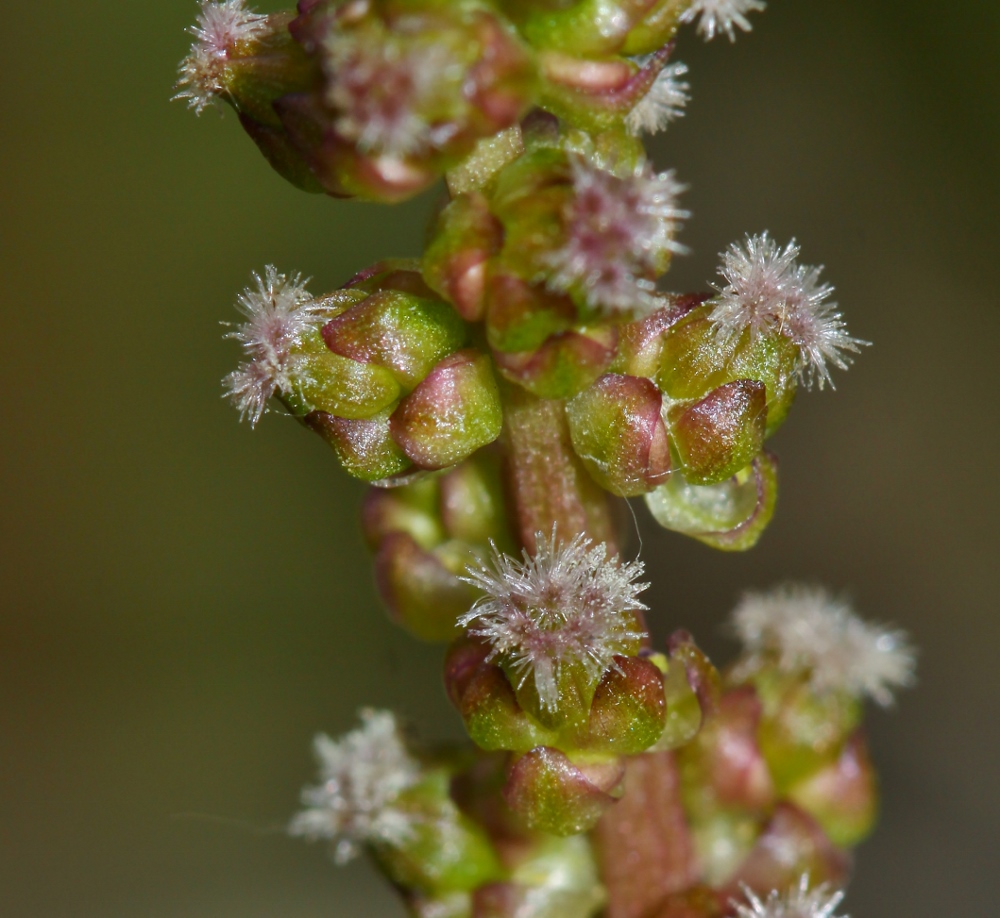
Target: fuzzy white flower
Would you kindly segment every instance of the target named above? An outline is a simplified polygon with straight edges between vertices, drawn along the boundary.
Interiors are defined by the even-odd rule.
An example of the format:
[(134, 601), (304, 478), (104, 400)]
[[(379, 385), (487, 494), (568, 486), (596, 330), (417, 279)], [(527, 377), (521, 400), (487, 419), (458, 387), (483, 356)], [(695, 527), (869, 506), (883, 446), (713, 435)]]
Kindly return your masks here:
[(490, 659), (503, 656), (523, 683), (531, 676), (543, 707), (554, 712), (559, 706), (559, 680), (562, 666), (579, 664), (594, 681), (614, 666), (614, 655), (628, 652), (645, 634), (637, 628), (636, 613), (647, 608), (636, 597), (648, 584), (635, 582), (645, 569), (641, 561), (625, 562), (610, 556), (604, 542), (596, 546), (581, 533), (565, 544), (558, 544), (554, 528), (549, 540), (538, 532), (536, 553), (531, 557), (525, 550), (521, 560), (499, 553), (494, 547), (493, 568), (471, 569), (466, 581), (486, 593), (459, 622), (471, 635), (485, 640), (492, 648)]
[(752, 26), (746, 14), (752, 11), (763, 11), (767, 4), (761, 0), (695, 0), (680, 17), (680, 21), (689, 23), (699, 16), (698, 31), (705, 40), (711, 40), (718, 34), (725, 32), (731, 42), (735, 41), (735, 28), (748, 32), (752, 30)]
[[(828, 886), (822, 885), (810, 890), (808, 875), (803, 875), (797, 887), (783, 894), (773, 890), (763, 901), (744, 885), (743, 890), (747, 903), (733, 902), (737, 918), (838, 918), (833, 914), (843, 899), (843, 892), (830, 890)], [(839, 918), (849, 918), (844, 915)]]
[(307, 378), (308, 368), (303, 357), (294, 353), (294, 348), (302, 342), (304, 336), (322, 325), (325, 307), (308, 293), (300, 276), (279, 274), (273, 266), (267, 266), (264, 277), (254, 274), (256, 288), (249, 287), (238, 297), (238, 309), (247, 317), (247, 321), (225, 336), (239, 341), (249, 359), (223, 380), (227, 395), (239, 409), (241, 417), (249, 418), (251, 425), (255, 425), (266, 410), (269, 399), (277, 392), (289, 392), (295, 381)]
[(394, 156), (420, 154), (444, 144), (454, 135), (455, 127), (449, 123), (433, 125), (424, 113), (447, 107), (448, 102), (462, 96), (465, 70), (447, 45), (404, 34), (398, 34), (374, 26), (343, 31), (334, 28), (325, 42), (325, 68), (328, 78), (327, 100), (337, 112), (336, 129), (341, 136), (356, 143), (361, 151)]
[(195, 25), (188, 29), (195, 39), (188, 54), (179, 65), (178, 92), (174, 99), (187, 99), (189, 107), (199, 114), (216, 101), (217, 97), (225, 91), (223, 79), (225, 66), (229, 53), (237, 44), (257, 37), (266, 30), (267, 16), (254, 13), (246, 8), (245, 0), (223, 0), (219, 2), (201, 0), (201, 9)]
[(745, 666), (751, 671), (766, 658), (774, 656), (779, 667), (789, 673), (808, 672), (811, 685), (819, 692), (842, 691), (857, 697), (868, 696), (883, 706), (892, 704), (894, 689), (912, 684), (914, 680), (915, 650), (904, 632), (865, 622), (855, 615), (845, 601), (834, 597), (822, 588), (799, 585), (786, 585), (765, 593), (747, 592), (732, 614), (732, 628), (743, 643), (748, 657)]
[(683, 63), (677, 62), (662, 69), (647, 92), (626, 117), (625, 124), (630, 134), (637, 136), (643, 133), (655, 134), (666, 129), (670, 122), (684, 115), (684, 108), (690, 99), (688, 93), (690, 85), (680, 79), (689, 70)]
[(416, 784), (420, 778), (420, 765), (408, 752), (401, 738), (395, 716), (391, 712), (366, 709), (360, 713), (362, 726), (335, 741), (322, 734), (316, 737), (314, 745), (320, 768), (321, 784), (303, 789), (302, 801), (306, 808), (295, 816), (289, 827), (290, 834), (312, 840), (332, 840), (335, 861), (341, 865), (356, 856), (364, 844), (401, 845), (413, 835), (415, 817), (394, 805), (402, 792)]
[(850, 337), (836, 303), (828, 301), (834, 287), (818, 282), (822, 267), (800, 266), (796, 260), (801, 250), (794, 239), (781, 250), (768, 232), (746, 237), (745, 248), (735, 243), (721, 255), (723, 262), (719, 272), (726, 282), (725, 286), (716, 286), (715, 305), (710, 317), (715, 326), (718, 339), (723, 347), (730, 346), (748, 327), (754, 335), (777, 331), (791, 340), (799, 349), (799, 376), (807, 386), (816, 381), (821, 389), (827, 383), (832, 384), (828, 363), (845, 370), (852, 362), (845, 352), (856, 352), (869, 342)]
[(585, 156), (573, 154), (571, 159), (573, 191), (563, 214), (565, 238), (561, 245), (546, 255), (545, 262), (549, 273), (545, 279), (549, 288), (561, 292), (580, 291), (590, 307), (611, 313), (652, 311), (660, 304), (655, 294), (655, 283), (649, 276), (660, 272), (669, 253), (681, 253), (686, 249), (674, 239), (680, 223), (689, 213), (678, 206), (678, 196), (684, 189), (671, 171), (656, 174), (646, 162), (624, 177), (598, 167)]

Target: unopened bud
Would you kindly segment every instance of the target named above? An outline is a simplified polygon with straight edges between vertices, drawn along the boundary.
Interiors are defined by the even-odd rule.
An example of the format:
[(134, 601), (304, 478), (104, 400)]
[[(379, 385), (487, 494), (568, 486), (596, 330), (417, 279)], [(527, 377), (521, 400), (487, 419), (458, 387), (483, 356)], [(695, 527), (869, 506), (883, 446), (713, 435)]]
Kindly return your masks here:
[(765, 386), (753, 380), (738, 380), (719, 387), (694, 404), (672, 405), (667, 413), (671, 438), (677, 452), (684, 476), (691, 485), (715, 484), (726, 480), (750, 464), (760, 451), (764, 438), (767, 416)]
[(473, 350), (458, 351), (439, 362), (421, 383), (401, 401), (392, 416), (390, 423), (393, 438), (411, 460), (423, 469), (439, 469), (455, 465), (498, 437), (502, 426), (502, 409), (489, 358)]
[(517, 759), (510, 769), (503, 794), (509, 806), (525, 820), (529, 827), (558, 835), (572, 835), (591, 829), (603, 814), (615, 801), (624, 772), (623, 764), (617, 760), (576, 764), (560, 750), (540, 745)]
[(567, 413), (574, 449), (598, 483), (613, 493), (628, 497), (645, 493), (662, 484), (670, 472), (670, 451), (666, 428), (661, 417), (662, 397), (651, 380), (609, 373), (568, 402)]

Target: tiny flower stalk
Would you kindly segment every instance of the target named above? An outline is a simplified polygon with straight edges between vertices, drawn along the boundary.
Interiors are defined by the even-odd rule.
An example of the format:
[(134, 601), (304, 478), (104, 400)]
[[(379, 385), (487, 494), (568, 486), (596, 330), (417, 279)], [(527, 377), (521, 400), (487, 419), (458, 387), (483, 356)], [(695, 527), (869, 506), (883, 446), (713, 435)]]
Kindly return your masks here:
[(368, 484), (361, 516), (379, 593), (393, 620), (421, 641), (445, 643), (444, 685), (473, 745), (467, 750), (416, 751), (389, 712), (363, 711), (361, 726), (338, 740), (316, 739), (321, 783), (306, 789), (291, 834), (330, 842), (338, 864), (367, 852), (419, 918), (836, 918), (854, 847), (871, 831), (877, 811), (877, 784), (862, 722), (866, 698), (884, 706), (913, 679), (914, 653), (904, 633), (863, 622), (842, 601), (819, 589), (793, 586), (745, 596), (731, 618), (742, 653), (721, 673), (682, 629), (657, 648), (646, 621), (678, 610), (650, 610), (640, 599), (644, 564), (627, 556), (621, 498), (641, 497), (657, 524), (723, 551), (745, 551), (760, 539), (776, 509), (779, 464), (767, 441), (787, 419), (799, 389), (829, 387), (867, 342), (851, 335), (820, 269), (800, 262), (800, 245), (755, 233), (723, 250), (717, 282), (704, 292), (668, 292), (664, 278), (683, 246), (684, 182), (650, 162), (641, 142), (680, 118), (699, 78), (675, 58), (675, 43), (685, 27), (707, 40), (750, 32), (763, 0), (586, 0), (541, 4), (518, 0), (300, 0), (296, 10), (262, 15), (240, 0), (201, 0), (190, 51), (181, 63), (176, 95), (198, 113), (223, 100), (277, 171), (300, 188), (391, 205), (443, 181), (443, 199), (420, 259), (379, 261), (328, 293), (316, 294), (301, 276), (267, 267), (237, 299), (243, 321), (228, 332), (244, 356), (224, 382), (226, 395), (252, 427), (276, 404), (327, 441), (346, 472)]

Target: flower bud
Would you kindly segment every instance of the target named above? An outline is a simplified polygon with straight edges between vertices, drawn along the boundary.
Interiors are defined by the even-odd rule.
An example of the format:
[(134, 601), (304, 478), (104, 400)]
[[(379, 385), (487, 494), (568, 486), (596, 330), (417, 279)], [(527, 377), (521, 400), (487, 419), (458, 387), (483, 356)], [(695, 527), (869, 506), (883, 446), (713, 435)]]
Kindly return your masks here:
[(643, 318), (619, 326), (619, 347), (612, 368), (613, 372), (656, 380), (660, 369), (664, 338), (668, 330), (708, 298), (708, 294), (656, 294), (657, 308)]
[(789, 799), (816, 820), (833, 843), (841, 847), (852, 847), (867, 837), (873, 826), (878, 809), (876, 779), (862, 731), (856, 731), (845, 744), (838, 759), (791, 788), (788, 793)]
[[(441, 549), (430, 551), (422, 549), (408, 533), (397, 532), (388, 534), (382, 541), (374, 558), (376, 577), (380, 593), (395, 621), (417, 637), (429, 641), (444, 641), (454, 636), (458, 619), (478, 597), (478, 592), (460, 579), (456, 570), (446, 564), (446, 555)], [(461, 551), (463, 561), (468, 555), (467, 551)]]
[(274, 102), (287, 94), (307, 91), (319, 85), (321, 74), (318, 66), (293, 39), (287, 28), (295, 14), (284, 12), (267, 16), (250, 12), (242, 0), (203, 0), (197, 25), (190, 30), (195, 40), (187, 57), (181, 62), (177, 98), (184, 99), (199, 114), (220, 99), (229, 103), (238, 114), (242, 125), (274, 168), (284, 177), (303, 190), (318, 192), (322, 189), (299, 152), (290, 141), (273, 106)]
[(646, 493), (662, 483), (670, 473), (670, 451), (666, 428), (660, 415), (662, 401), (660, 393), (650, 380), (609, 373), (567, 403), (567, 415), (574, 448), (595, 480), (612, 493), (627, 497)]
[(665, 528), (689, 535), (715, 548), (732, 551), (743, 551), (755, 545), (772, 517), (777, 496), (777, 460), (770, 454), (762, 451), (754, 461), (727, 480), (717, 484), (699, 485), (689, 483), (676, 469), (665, 483), (646, 495), (646, 503), (655, 520)]
[(761, 448), (764, 439), (766, 419), (765, 385), (752, 380), (738, 380), (716, 388), (696, 404), (675, 404), (667, 411), (671, 440), (677, 453), (686, 480), (693, 485), (707, 485), (723, 482), (750, 464)]
[(429, 286), (454, 306), (463, 319), (470, 322), (481, 320), (484, 312), (487, 261), (499, 250), (502, 240), (502, 228), (490, 212), (488, 203), (481, 193), (458, 194), (444, 209), (438, 217), (432, 240), (425, 252), (423, 260), (423, 275)]
[(286, 127), (329, 192), (389, 201), (411, 196), (472, 151), (477, 141), (514, 125), (530, 104), (534, 83), (534, 60), (513, 34), (485, 5), (452, 8), (425, 2), (399, 7), (377, 0), (351, 4), (319, 3), (306, 7), (290, 29), (304, 48), (320, 62), (324, 78), (321, 88), (311, 94), (285, 97), (276, 106)]
[(508, 804), (531, 828), (558, 835), (573, 835), (592, 828), (604, 812), (614, 803), (624, 772), (623, 765), (617, 760), (576, 764), (560, 750), (545, 746), (538, 746), (516, 760), (510, 769), (503, 795)]
[(606, 897), (588, 841), (580, 836), (561, 838), (538, 836), (517, 859), (511, 870), (510, 881), (482, 886), (474, 893), (471, 918), (591, 918), (604, 903)]
[(302, 419), (305, 425), (317, 433), (332, 446), (342, 466), (350, 475), (368, 482), (391, 483), (413, 466), (412, 462), (392, 438), (390, 430), (391, 407), (364, 419), (350, 419), (338, 417), (319, 411), (309, 413)]
[(363, 726), (337, 741), (318, 736), (315, 747), (321, 768), (321, 783), (302, 792), (306, 808), (294, 818), (289, 832), (311, 840), (328, 839), (333, 843), (336, 862), (346, 863), (367, 847), (392, 881), (409, 892), (432, 897), (467, 891), (499, 878), (502, 867), (486, 834), (458, 809), (450, 795), (451, 768), (423, 764), (405, 747), (393, 716), (389, 712), (362, 711)]
[(482, 594), (461, 578), (470, 563), (485, 556), (488, 543), (508, 544), (511, 539), (503, 509), (497, 463), (492, 456), (481, 454), (444, 474), (390, 489), (370, 489), (362, 509), (364, 532), (370, 548), (375, 552), (375, 570), (379, 591), (393, 618), (417, 637), (435, 642), (456, 638), (456, 621)]
[(654, 663), (640, 657), (620, 657), (615, 657), (615, 667), (606, 674), (596, 690), (591, 707), (585, 743), (587, 749), (621, 755), (638, 755), (654, 745), (661, 738), (666, 721), (667, 703), (664, 692), (663, 675)]
[(503, 7), (513, 19), (522, 35), (535, 47), (556, 49), (583, 57), (596, 57), (620, 52), (635, 55), (648, 53), (665, 45), (676, 32), (681, 15), (689, 4), (689, 0), (610, 0), (599, 4), (590, 0), (583, 0), (554, 7), (543, 7), (514, 0), (506, 0)]
[(436, 363), (462, 346), (465, 336), (465, 328), (461, 320), (448, 305), (436, 299), (420, 298), (395, 290), (385, 290), (373, 294), (328, 322), (322, 329), (323, 338), (330, 351), (358, 362), (377, 365), (389, 370), (402, 390), (408, 392), (427, 376)]
[(737, 895), (742, 885), (761, 892), (793, 888), (803, 874), (808, 874), (811, 883), (842, 886), (850, 868), (850, 855), (834, 846), (814, 820), (790, 803), (780, 803), (752, 848), (725, 886), (730, 899)]
[(495, 440), (499, 436), (502, 425), (502, 411), (498, 392), (488, 357), (473, 350), (455, 352), (439, 362), (421, 383), (402, 400), (390, 419), (392, 437), (412, 462), (424, 469), (439, 469), (454, 465)]

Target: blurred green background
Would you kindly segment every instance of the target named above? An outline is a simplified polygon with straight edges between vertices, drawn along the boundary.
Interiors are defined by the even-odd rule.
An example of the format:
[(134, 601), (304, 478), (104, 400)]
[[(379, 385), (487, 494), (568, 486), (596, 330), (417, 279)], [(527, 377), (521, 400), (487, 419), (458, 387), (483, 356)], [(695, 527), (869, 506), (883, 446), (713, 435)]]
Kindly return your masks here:
[[(237, 355), (220, 337), (235, 295), (267, 261), (311, 275), (326, 290), (384, 254), (417, 254), (434, 194), (395, 210), (304, 196), (272, 175), (230, 114), (195, 118), (168, 96), (196, 4), (187, 0), (6, 5), (0, 158), (4, 389), (0, 656), (0, 914), (8, 918), (287, 918), (401, 915), (392, 897), (362, 864), (336, 870), (321, 850), (287, 840), (281, 830), (313, 768), (308, 742), (316, 730), (345, 730), (361, 703), (396, 707), (429, 739), (459, 734), (439, 684), (439, 649), (416, 645), (382, 618), (354, 518), (362, 489), (346, 479), (323, 444), (277, 413), (252, 432), (220, 398), (220, 380)], [(794, 577), (847, 589), (865, 613), (910, 629), (922, 649), (919, 688), (904, 695), (896, 712), (871, 716), (871, 740), (884, 777), (884, 821), (863, 851), (847, 903), (853, 916), (995, 915), (1000, 896), (1000, 805), (997, 392), (1000, 117), (1000, 6), (994, 1), (773, 0), (751, 35), (706, 46), (688, 31), (679, 44), (695, 94), (687, 116), (653, 145), (657, 163), (677, 167), (694, 215), (682, 237), (694, 250), (673, 268), (672, 289), (701, 289), (713, 275), (717, 251), (749, 230), (799, 237), (806, 262), (824, 262), (854, 334), (875, 342), (833, 392), (805, 394), (775, 444), (784, 464), (777, 520), (755, 552), (732, 558), (656, 530), (638, 506), (658, 631), (686, 625), (722, 661), (731, 650), (718, 625), (742, 589)]]

